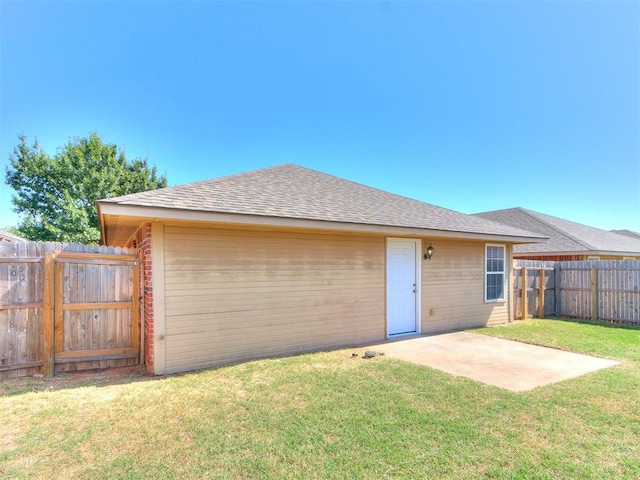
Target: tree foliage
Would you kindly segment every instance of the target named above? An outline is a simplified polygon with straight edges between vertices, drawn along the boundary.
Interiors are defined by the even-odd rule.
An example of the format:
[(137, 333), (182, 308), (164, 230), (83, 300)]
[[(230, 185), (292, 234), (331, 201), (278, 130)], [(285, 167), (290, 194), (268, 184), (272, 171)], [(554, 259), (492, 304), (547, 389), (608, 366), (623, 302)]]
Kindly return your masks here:
[(105, 143), (96, 133), (91, 133), (88, 138), (77, 137), (69, 141), (52, 157), (41, 148), (36, 138), (30, 146), (25, 135), (19, 136), (20, 142), (15, 148), (6, 171), (6, 183), (17, 192), (12, 198), (14, 210), (21, 215), (17, 229), (20, 235), (32, 240), (94, 243), (100, 240), (99, 223), (95, 204), (96, 200), (149, 190), (167, 186), (167, 175), (158, 175), (156, 167), (150, 167), (147, 159), (134, 158), (130, 161), (126, 159), (125, 152), (114, 144)]

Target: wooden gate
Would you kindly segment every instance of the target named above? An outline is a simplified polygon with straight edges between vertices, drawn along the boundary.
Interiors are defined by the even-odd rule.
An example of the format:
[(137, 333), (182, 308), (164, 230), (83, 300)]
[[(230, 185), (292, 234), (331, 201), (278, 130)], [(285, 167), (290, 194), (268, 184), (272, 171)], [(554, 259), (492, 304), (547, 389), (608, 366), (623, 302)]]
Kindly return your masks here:
[(139, 276), (138, 260), (135, 250), (104, 247), (30, 242), (26, 244), (15, 244), (7, 256), (8, 247), (3, 244), (0, 253), (0, 378), (22, 376), (40, 372), (48, 376), (58, 372), (139, 364), (140, 329), (138, 320)]

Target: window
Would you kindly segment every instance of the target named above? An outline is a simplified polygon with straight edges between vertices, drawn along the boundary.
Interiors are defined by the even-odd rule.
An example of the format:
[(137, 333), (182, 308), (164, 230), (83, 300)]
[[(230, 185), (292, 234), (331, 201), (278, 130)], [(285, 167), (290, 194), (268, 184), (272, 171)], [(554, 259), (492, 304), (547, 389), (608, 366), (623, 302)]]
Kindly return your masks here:
[(485, 301), (499, 301), (504, 300), (505, 296), (505, 246), (486, 245), (485, 268), (485, 275), (486, 279), (485, 290)]

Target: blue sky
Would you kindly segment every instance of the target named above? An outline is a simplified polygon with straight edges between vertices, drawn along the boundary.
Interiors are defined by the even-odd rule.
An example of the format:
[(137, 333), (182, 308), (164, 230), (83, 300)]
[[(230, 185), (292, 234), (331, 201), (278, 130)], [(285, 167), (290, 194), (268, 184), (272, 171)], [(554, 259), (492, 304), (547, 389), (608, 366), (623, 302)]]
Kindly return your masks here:
[[(3, 174), (20, 132), (37, 139), (51, 155), (70, 138), (96, 131), (107, 141), (125, 148), (129, 157), (146, 156), (174, 185), (290, 162), (466, 213), (519, 206), (606, 229), (623, 228), (640, 231), (640, 1), (471, 1), (179, 2), (62, 2), (0, 1), (0, 165)], [(0, 188), (0, 228), (17, 222), (11, 211), (11, 189), (3, 182)]]

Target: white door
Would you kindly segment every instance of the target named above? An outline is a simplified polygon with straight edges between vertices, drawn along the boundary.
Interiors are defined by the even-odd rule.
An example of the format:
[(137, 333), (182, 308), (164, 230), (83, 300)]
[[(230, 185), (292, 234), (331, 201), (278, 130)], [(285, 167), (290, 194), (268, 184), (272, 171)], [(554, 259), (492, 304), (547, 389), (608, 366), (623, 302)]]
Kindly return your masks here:
[(420, 242), (412, 239), (388, 239), (387, 248), (387, 310), (388, 336), (418, 332), (418, 296), (419, 286), (417, 282), (419, 264), (417, 260)]

